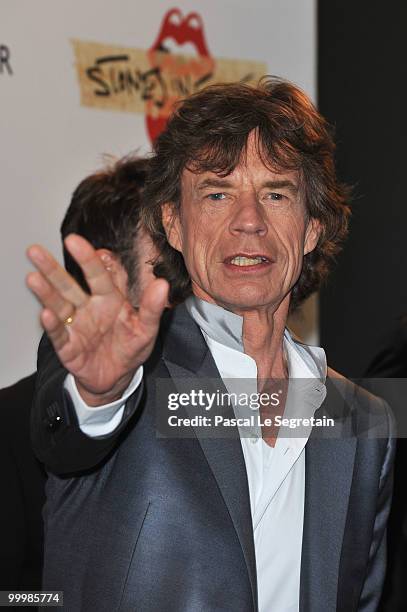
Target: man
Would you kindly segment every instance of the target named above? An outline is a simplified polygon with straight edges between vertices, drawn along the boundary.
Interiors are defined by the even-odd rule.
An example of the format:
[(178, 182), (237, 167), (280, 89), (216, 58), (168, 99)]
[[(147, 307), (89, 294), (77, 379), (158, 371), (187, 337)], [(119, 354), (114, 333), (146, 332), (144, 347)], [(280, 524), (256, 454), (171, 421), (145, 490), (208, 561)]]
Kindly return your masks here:
[[(0, 391), (0, 401), (2, 421), (0, 450), (1, 456), (0, 484), (4, 493), (0, 509), (0, 583), (2, 590), (37, 590), (41, 588), (43, 541), (42, 507), (45, 501), (45, 470), (31, 450), (29, 427), (31, 406), (34, 394), (36, 375), (35, 373)], [(138, 303), (139, 295), (154, 276), (153, 265), (156, 255), (152, 242), (140, 225), (140, 194), (143, 189), (148, 168), (148, 160), (128, 157), (111, 164), (103, 170), (84, 179), (76, 189), (61, 226), (62, 242), (68, 234), (74, 232), (86, 238), (94, 247), (118, 288), (129, 295), (134, 306)], [(67, 270), (85, 290), (89, 291), (81, 270), (65, 248), (64, 261)]]
[[(167, 283), (159, 278), (144, 291), (137, 313), (114, 288), (90, 245), (74, 235), (66, 238), (66, 246), (83, 270), (93, 295), (87, 297), (45, 250), (35, 245), (28, 253), (38, 270), (27, 281), (45, 308), (40, 316), (60, 361), (48, 350), (39, 353), (40, 374), (32, 434), (37, 451), (53, 473), (47, 511), (47, 553), (44, 583), (47, 589), (65, 589), (65, 610), (116, 610), (145, 612), (278, 611), (376, 611), (384, 574), (385, 528), (389, 505), (393, 451), (389, 413), (384, 403), (328, 371), (323, 350), (296, 343), (285, 328), (288, 312), (320, 284), (346, 233), (348, 213), (345, 190), (335, 179), (332, 141), (325, 123), (306, 96), (294, 85), (272, 78), (254, 88), (234, 84), (211, 87), (187, 99), (174, 114), (156, 144), (144, 204), (144, 220), (165, 261), (175, 270), (185, 293), (191, 278), (192, 297), (160, 319), (166, 302)], [(187, 423), (196, 394), (254, 388), (272, 397), (281, 393), (277, 415), (332, 417), (336, 432), (327, 440), (307, 426), (292, 439), (271, 418), (241, 435), (232, 418), (240, 406), (225, 407), (232, 427), (224, 436)], [(192, 399), (176, 412), (184, 424), (178, 437), (162, 426), (168, 420), (169, 393)], [(372, 414), (377, 437), (369, 436)]]

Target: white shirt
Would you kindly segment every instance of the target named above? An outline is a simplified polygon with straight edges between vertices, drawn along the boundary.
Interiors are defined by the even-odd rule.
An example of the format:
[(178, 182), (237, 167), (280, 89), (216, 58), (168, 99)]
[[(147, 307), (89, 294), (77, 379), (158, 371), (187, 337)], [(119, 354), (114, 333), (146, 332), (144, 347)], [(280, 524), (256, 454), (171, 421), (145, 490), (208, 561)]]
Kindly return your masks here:
[[(274, 449), (263, 441), (260, 428), (240, 436), (248, 479), (256, 559), (259, 605), (259, 612), (299, 612), (300, 575), (304, 506), (305, 476), (305, 446), (311, 431), (310, 427), (301, 430), (301, 437), (293, 437), (292, 431), (281, 428)], [(242, 384), (248, 393), (257, 391), (257, 367), (255, 361), (243, 351), (242, 337), (242, 318), (215, 305), (190, 297), (186, 304), (191, 315), (200, 327), (220, 374), (229, 393), (242, 392)], [(289, 388), (284, 416), (311, 417), (325, 398), (326, 360), (324, 350), (318, 347), (309, 347), (296, 342), (286, 329), (284, 336), (284, 346), (287, 358), (290, 379), (297, 379)], [(91, 409), (83, 401), (76, 389), (73, 377), (69, 374), (64, 384), (72, 397), (81, 430), (89, 436), (97, 436), (112, 432), (121, 421), (125, 401), (142, 381), (142, 371), (140, 367), (122, 399), (105, 406)]]

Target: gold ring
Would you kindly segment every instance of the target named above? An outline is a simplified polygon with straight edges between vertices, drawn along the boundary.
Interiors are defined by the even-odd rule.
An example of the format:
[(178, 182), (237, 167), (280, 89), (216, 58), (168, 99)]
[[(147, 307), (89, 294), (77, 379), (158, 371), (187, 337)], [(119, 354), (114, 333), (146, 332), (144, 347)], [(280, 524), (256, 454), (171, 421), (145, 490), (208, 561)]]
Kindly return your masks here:
[(64, 320), (64, 325), (67, 326), (71, 325), (72, 324), (74, 319), (74, 315), (72, 314)]

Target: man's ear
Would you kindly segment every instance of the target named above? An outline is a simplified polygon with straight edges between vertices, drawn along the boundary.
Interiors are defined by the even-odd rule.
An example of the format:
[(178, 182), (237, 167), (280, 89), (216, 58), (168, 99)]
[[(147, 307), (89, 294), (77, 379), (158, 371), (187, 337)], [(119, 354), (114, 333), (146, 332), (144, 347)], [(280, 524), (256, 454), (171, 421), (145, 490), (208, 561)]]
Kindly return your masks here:
[(318, 242), (322, 229), (320, 221), (317, 219), (312, 217), (308, 220), (308, 224), (306, 229), (304, 245), (304, 255), (308, 254), (314, 250)]
[(169, 244), (175, 249), (182, 252), (182, 238), (181, 225), (179, 215), (173, 203), (169, 202), (162, 205), (162, 222)]
[(106, 270), (111, 274), (113, 282), (122, 294), (126, 296), (128, 289), (128, 276), (126, 271), (124, 267), (117, 256), (112, 253), (109, 249), (101, 248), (96, 250), (97, 254), (101, 260)]

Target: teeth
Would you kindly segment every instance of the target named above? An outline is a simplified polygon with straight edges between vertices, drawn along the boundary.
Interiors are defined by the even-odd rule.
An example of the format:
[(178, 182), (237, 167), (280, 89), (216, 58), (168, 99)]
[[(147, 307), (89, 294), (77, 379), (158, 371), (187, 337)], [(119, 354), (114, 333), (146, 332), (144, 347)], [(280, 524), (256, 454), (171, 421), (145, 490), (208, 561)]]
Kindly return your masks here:
[(239, 256), (232, 259), (231, 262), (233, 265), (244, 266), (255, 265), (263, 262), (266, 261), (266, 258), (262, 257), (249, 258), (241, 256)]

